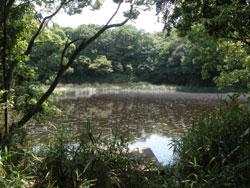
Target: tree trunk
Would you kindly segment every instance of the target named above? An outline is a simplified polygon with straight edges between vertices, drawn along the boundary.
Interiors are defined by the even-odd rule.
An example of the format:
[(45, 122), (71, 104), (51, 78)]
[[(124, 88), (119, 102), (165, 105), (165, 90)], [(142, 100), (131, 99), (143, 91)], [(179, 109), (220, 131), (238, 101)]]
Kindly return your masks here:
[(7, 136), (8, 132), (8, 90), (9, 90), (6, 78), (6, 68), (7, 70), (6, 61), (6, 52), (7, 34), (6, 13), (7, 0), (5, 0), (4, 3), (3, 8), (2, 23), (1, 23), (3, 35), (2, 40), (2, 57), (1, 57), (3, 73), (2, 72), (3, 80), (3, 84), (4, 92), (3, 96), (4, 110), (4, 136)]

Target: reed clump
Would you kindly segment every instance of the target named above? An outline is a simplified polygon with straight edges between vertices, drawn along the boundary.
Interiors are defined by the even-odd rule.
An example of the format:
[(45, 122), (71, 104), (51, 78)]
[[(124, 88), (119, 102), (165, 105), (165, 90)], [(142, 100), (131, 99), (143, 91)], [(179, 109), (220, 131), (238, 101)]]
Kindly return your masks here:
[(240, 104), (234, 100), (233, 104), (230, 104), (226, 110), (222, 110), (209, 115), (204, 115), (189, 132), (189, 133), (175, 143), (175, 151), (177, 156), (173, 165), (166, 168), (166, 178), (169, 185), (180, 187), (248, 187), (250, 184), (250, 112), (248, 106), (245, 104)]

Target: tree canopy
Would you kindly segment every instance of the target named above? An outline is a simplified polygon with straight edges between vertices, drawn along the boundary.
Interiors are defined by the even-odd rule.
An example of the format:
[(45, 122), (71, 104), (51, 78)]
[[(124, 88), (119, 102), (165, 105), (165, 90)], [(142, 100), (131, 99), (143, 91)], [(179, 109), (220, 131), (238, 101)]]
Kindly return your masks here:
[[(59, 29), (55, 29), (51, 32), (48, 28), (48, 24), (54, 16), (63, 11), (70, 15), (80, 13), (84, 7), (90, 7), (93, 9), (97, 9), (101, 7), (101, 1), (81, 0), (54, 0), (50, 1), (44, 0), (23, 0), (19, 1), (13, 0), (2, 0), (0, 3), (0, 41), (1, 83), (0, 88), (3, 92), (1, 99), (1, 103), (4, 107), (4, 135), (7, 136), (9, 131), (10, 132), (16, 128), (21, 127), (43, 108), (47, 100), (53, 92), (65, 73), (70, 70), (75, 61), (79, 56), (81, 52), (91, 44), (107, 30), (114, 27), (119, 27), (125, 24), (130, 20), (136, 19), (139, 14), (138, 8), (144, 7), (149, 5), (151, 1), (143, 1), (125, 2), (122, 0), (114, 0), (118, 7), (108, 21), (102, 26), (90, 33), (87, 38), (83, 37), (71, 40)], [(32, 59), (38, 64), (44, 54), (47, 56), (47, 63), (52, 65), (48, 71), (52, 74), (50, 77), (51, 81), (48, 88), (44, 91), (36, 85), (37, 81), (36, 69), (42, 69), (47, 70), (43, 64), (35, 67), (30, 67), (28, 62)], [(18, 110), (20, 118), (15, 118), (15, 122), (9, 127), (9, 110), (17, 109), (17, 107), (13, 108), (10, 104), (12, 100), (21, 101), (26, 101), (24, 107)], [(111, 23), (114, 18), (124, 3), (129, 4), (129, 9), (124, 12), (124, 20), (119, 23)], [(95, 64), (111, 63), (107, 60), (101, 58), (99, 61), (95, 60)], [(35, 100), (30, 100), (31, 95)], [(36, 50), (39, 46), (40, 51)], [(90, 67), (93, 68), (92, 64)]]
[[(249, 36), (250, 26), (249, 22), (250, 14), (250, 2), (247, 0), (229, 0), (231, 1), (216, 0), (212, 1), (204, 0), (188, 0), (182, 1), (176, 0), (162, 1), (160, 0), (156, 2), (158, 12), (162, 12), (164, 15), (165, 29), (170, 30), (175, 27), (181, 36), (189, 34), (192, 29), (198, 25), (200, 25), (204, 28), (206, 33), (214, 38), (217, 42), (215, 48), (220, 50), (222, 56), (225, 56), (224, 61), (217, 61), (213, 63), (209, 63), (208, 67), (212, 66), (216, 66), (220, 73), (220, 77), (215, 80), (221, 86), (238, 85), (249, 83), (250, 76), (250, 71), (249, 67), (250, 61), (249, 57), (250, 51), (250, 34)], [(204, 34), (200, 37), (203, 38)], [(212, 61), (215, 61), (214, 57)]]
[(248, 0), (211, 0), (213, 1), (205, 0), (187, 0), (183, 1), (177, 0), (172, 0), (164, 1), (158, 0), (157, 5), (158, 11), (162, 11), (164, 15), (165, 25), (165, 29), (171, 29), (172, 27), (176, 27), (183, 33), (189, 31), (194, 24), (203, 24), (207, 30), (209, 34), (221, 38), (229, 39), (235, 41), (239, 41), (249, 46), (250, 44), (250, 37), (249, 33), (250, 27), (249, 21), (250, 13), (250, 4)]

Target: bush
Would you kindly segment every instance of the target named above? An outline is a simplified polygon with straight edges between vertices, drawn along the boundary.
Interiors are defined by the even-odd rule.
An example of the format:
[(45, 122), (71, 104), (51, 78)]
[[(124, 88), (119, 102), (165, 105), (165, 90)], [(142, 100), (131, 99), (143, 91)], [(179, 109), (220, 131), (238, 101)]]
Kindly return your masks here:
[(250, 183), (250, 113), (248, 107), (245, 105), (234, 102), (225, 110), (208, 115), (203, 116), (191, 130), (189, 133), (176, 143), (175, 149), (177, 157), (174, 165), (166, 169), (168, 175), (172, 174), (174, 178), (168, 178), (168, 181), (179, 187), (249, 187)]
[(40, 186), (66, 187), (68, 188), (72, 187), (99, 187), (103, 188), (122, 187), (151, 187), (149, 188), (159, 187), (161, 178), (159, 175), (159, 171), (157, 166), (149, 161), (143, 161), (139, 159), (131, 158), (128, 154), (128, 150), (126, 140), (122, 137), (116, 135), (110, 141), (105, 141), (99, 137), (95, 136), (90, 132), (85, 132), (78, 138), (70, 138), (61, 132), (50, 145), (43, 147), (38, 155), (43, 158), (42, 162), (37, 165), (38, 166), (37, 171), (38, 179), (43, 180)]
[(30, 159), (35, 159), (29, 154), (22, 151), (16, 151), (8, 150), (6, 146), (4, 149), (0, 150), (0, 187), (7, 188), (7, 187), (12, 188), (26, 187), (30, 187), (34, 184), (34, 180), (32, 174)]

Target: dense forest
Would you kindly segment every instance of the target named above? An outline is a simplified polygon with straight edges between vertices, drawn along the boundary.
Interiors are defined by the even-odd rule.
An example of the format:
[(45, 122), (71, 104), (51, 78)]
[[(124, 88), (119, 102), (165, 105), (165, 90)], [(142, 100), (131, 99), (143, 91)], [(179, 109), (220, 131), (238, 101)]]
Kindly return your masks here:
[[(134, 188), (182, 187), (250, 187), (250, 100), (249, 96), (250, 84), (250, 0), (138, 0), (130, 1), (116, 0), (112, 1), (117, 7), (104, 25), (85, 25), (80, 22), (77, 28), (63, 27), (53, 22), (54, 17), (62, 12), (70, 16), (83, 13), (86, 8), (94, 11), (102, 8), (104, 1), (95, 0), (0, 0), (0, 187), (8, 188), (39, 187), (77, 187), (123, 187)], [(164, 165), (154, 160), (146, 160), (140, 155), (136, 155), (129, 148), (135, 135), (144, 141), (149, 137), (139, 137), (146, 134), (146, 123), (152, 134), (158, 131), (160, 135), (170, 136), (173, 155), (170, 163)], [(129, 21), (136, 20), (141, 12), (153, 9), (164, 24), (163, 32), (149, 33), (128, 24)], [(90, 91), (94, 94), (86, 97), (60, 99), (54, 93), (60, 83), (64, 86), (77, 84), (75, 90), (83, 92), (86, 82), (89, 87), (95, 84), (106, 92), (115, 84), (116, 92), (98, 94), (99, 90), (93, 87)], [(216, 88), (235, 92), (222, 94), (219, 100), (217, 94), (197, 94), (166, 90), (166, 85)], [(136, 84), (136, 82), (150, 83), (151, 91), (130, 88), (122, 90), (119, 84)], [(127, 9), (123, 13), (123, 20), (117, 23), (114, 19), (125, 3)], [(158, 140), (156, 146), (165, 148), (169, 145)], [(129, 132), (142, 127), (134, 136)], [(95, 115), (103, 118), (98, 123)], [(171, 135), (175, 130), (182, 130), (177, 134)], [(103, 130), (111, 134), (102, 136)], [(134, 120), (130, 125), (125, 119)], [(116, 125), (111, 128), (105, 122)], [(126, 135), (120, 133), (127, 129)]]
[[(247, 49), (243, 46), (239, 44), (225, 40), (217, 40), (209, 36), (202, 25), (198, 24), (191, 29), (184, 38), (177, 35), (177, 31), (173, 30), (168, 36), (166, 33), (147, 33), (132, 26), (125, 26), (115, 29), (106, 32), (87, 48), (81, 52), (75, 63), (63, 78), (62, 83), (73, 83), (100, 82), (116, 83), (145, 81), (156, 84), (167, 84), (197, 86), (223, 86), (247, 88), (247, 77), (242, 79), (241, 71), (244, 76), (245, 67), (248, 60)], [(93, 33), (97, 32), (101, 27), (96, 25), (82, 25), (75, 29), (69, 28), (61, 28), (57, 26), (50, 27), (40, 38), (31, 55), (30, 63), (35, 71), (38, 75), (38, 80), (44, 83), (49, 83), (51, 76), (55, 75), (59, 65), (54, 62), (59, 62), (62, 45), (68, 38), (73, 41), (80, 38), (88, 38)], [(234, 81), (228, 79), (233, 73), (235, 76)]]

